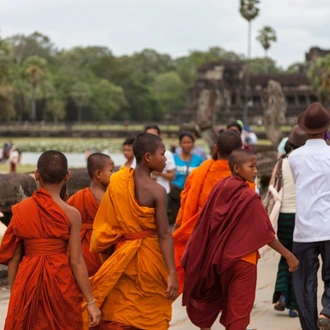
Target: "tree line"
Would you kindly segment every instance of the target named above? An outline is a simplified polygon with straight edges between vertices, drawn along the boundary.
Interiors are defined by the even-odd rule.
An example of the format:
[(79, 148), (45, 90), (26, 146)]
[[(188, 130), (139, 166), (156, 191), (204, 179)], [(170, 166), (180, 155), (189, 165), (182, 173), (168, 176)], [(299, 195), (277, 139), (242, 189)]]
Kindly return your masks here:
[[(131, 55), (115, 56), (109, 48), (100, 46), (76, 47), (69, 49), (58, 49), (49, 37), (39, 32), (28, 35), (17, 34), (0, 40), (0, 120), (41, 120), (58, 122), (63, 120), (72, 121), (107, 121), (111, 120), (158, 121), (164, 119), (169, 112), (180, 114), (184, 106), (186, 92), (196, 81), (199, 66), (207, 63), (222, 60), (245, 62), (247, 57), (218, 47), (212, 47), (205, 51), (192, 51), (186, 56), (174, 58), (167, 54), (163, 54), (151, 49), (145, 49)], [(268, 73), (284, 71), (270, 57), (250, 59), (250, 73), (264, 73), (266, 67)]]

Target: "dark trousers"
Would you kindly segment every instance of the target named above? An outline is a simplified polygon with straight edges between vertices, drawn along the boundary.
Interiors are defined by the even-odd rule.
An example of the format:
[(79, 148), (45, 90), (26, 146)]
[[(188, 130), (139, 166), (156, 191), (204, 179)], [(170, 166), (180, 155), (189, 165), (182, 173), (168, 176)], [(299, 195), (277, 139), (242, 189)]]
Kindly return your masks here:
[(317, 272), (319, 268), (319, 255), (321, 255), (322, 261), (322, 279), (324, 283), (324, 290), (321, 301), (323, 308), (321, 313), (330, 317), (330, 241), (320, 241), (322, 242), (302, 243), (293, 242), (293, 253), (299, 261), (298, 271), (293, 273), (293, 281), (296, 298), (299, 309), (299, 317), (302, 329), (305, 330), (318, 330), (317, 323), (318, 314), (317, 307)]

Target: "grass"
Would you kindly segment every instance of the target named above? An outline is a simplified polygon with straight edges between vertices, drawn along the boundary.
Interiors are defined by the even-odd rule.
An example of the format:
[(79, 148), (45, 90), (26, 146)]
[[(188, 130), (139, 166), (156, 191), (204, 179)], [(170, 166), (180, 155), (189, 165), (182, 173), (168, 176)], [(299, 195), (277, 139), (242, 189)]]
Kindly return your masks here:
[[(17, 168), (17, 173), (26, 173), (33, 172), (35, 170), (35, 166), (33, 165), (17, 165), (16, 170)], [(0, 163), (0, 172), (1, 174), (5, 174), (9, 173), (9, 164), (7, 163)]]

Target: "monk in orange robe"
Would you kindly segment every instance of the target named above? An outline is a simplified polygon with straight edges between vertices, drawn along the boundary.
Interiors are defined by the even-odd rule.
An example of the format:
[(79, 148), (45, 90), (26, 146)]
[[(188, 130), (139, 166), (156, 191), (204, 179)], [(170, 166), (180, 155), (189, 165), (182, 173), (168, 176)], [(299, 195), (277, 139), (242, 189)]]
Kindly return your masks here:
[(91, 182), (90, 187), (85, 188), (77, 192), (68, 199), (67, 203), (75, 208), (80, 212), (82, 220), (82, 228), (80, 235), (83, 256), (86, 264), (89, 276), (93, 276), (103, 263), (105, 257), (97, 253), (90, 252), (90, 243), (92, 232), (94, 219), (105, 191), (108, 186), (111, 176), (114, 170), (114, 163), (108, 155), (101, 153), (92, 153), (87, 160), (87, 169)]
[[(8, 264), (9, 283), (11, 292), (7, 317), (5, 324), (5, 330), (37, 330), (46, 329), (57, 330), (82, 329), (82, 315), (81, 307), (83, 295), (87, 302), (87, 309), (90, 316), (89, 326), (97, 325), (101, 317), (100, 312), (95, 303), (90, 286), (86, 267), (82, 256), (79, 236), (81, 221), (79, 212), (65, 203), (59, 196), (63, 183), (69, 179), (66, 156), (59, 152), (51, 150), (43, 153), (38, 160), (38, 169), (35, 173), (36, 180), (40, 181), (40, 188), (32, 196), (12, 207), (13, 217), (4, 235), (0, 249), (0, 263)], [(67, 253), (68, 245), (70, 250), (70, 259)]]
[[(204, 162), (188, 176), (184, 189), (181, 194), (181, 206), (177, 217), (173, 235), (175, 250), (175, 260), (179, 284), (179, 295), (183, 289), (184, 271), (180, 263), (189, 238), (192, 232), (200, 212), (206, 201), (210, 192), (217, 182), (226, 177), (231, 176), (231, 172), (228, 163), (228, 158), (231, 152), (236, 149), (242, 147), (242, 142), (240, 136), (235, 132), (227, 130), (223, 132), (218, 136), (215, 148), (215, 154), (217, 154), (217, 160), (211, 159)], [(250, 183), (251, 188), (255, 189), (254, 183)]]
[(152, 171), (162, 172), (166, 161), (164, 144), (159, 136), (148, 133), (141, 133), (136, 139), (133, 146), (133, 150), (137, 163), (136, 169), (124, 169), (112, 175), (110, 179), (110, 184), (101, 203), (95, 219), (91, 242), (91, 250), (99, 253), (113, 246), (115, 251), (105, 262), (94, 276), (90, 278), (93, 293), (97, 303), (102, 312), (102, 320), (100, 324), (100, 329), (116, 330), (123, 329), (144, 329), (163, 330), (168, 329), (171, 318), (171, 308), (172, 300), (176, 298), (178, 285), (175, 268), (172, 236), (166, 213), (166, 190), (149, 176)]
[(215, 185), (210, 194), (206, 203), (203, 207), (182, 259), (182, 264), (186, 272), (183, 296), (183, 305), (187, 307), (188, 316), (193, 323), (204, 330), (209, 330), (222, 310), (220, 321), (227, 330), (243, 330), (248, 326), (255, 296), (258, 250), (262, 246), (267, 244), (282, 255), (287, 260), (290, 271), (297, 271), (299, 262), (292, 253), (283, 246), (275, 237), (275, 233), (259, 195), (250, 189), (246, 181), (254, 183), (257, 173), (257, 163), (255, 153), (245, 149), (236, 149), (231, 154), (228, 160), (233, 176), (225, 178)]

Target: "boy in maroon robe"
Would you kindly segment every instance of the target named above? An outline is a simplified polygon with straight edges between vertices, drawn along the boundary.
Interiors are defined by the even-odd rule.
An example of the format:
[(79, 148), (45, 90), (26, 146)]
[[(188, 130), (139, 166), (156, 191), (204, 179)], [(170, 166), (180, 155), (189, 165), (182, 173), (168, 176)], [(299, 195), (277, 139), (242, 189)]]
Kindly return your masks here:
[(209, 329), (215, 321), (220, 311), (222, 311), (220, 321), (227, 330), (245, 330), (250, 321), (250, 315), (255, 298), (258, 253), (258, 249), (267, 244), (282, 255), (287, 260), (290, 271), (296, 271), (298, 267), (298, 261), (290, 251), (283, 247), (276, 238), (271, 223), (258, 194), (251, 190), (246, 182), (254, 182), (257, 174), (257, 163), (255, 153), (245, 149), (236, 149), (230, 155), (228, 161), (232, 174), (215, 185), (208, 198), (188, 243), (185, 253), (182, 259), (182, 265), (185, 270), (185, 278), (183, 296), (183, 305), (187, 307), (187, 312), (190, 319), (194, 324), (202, 329)]

